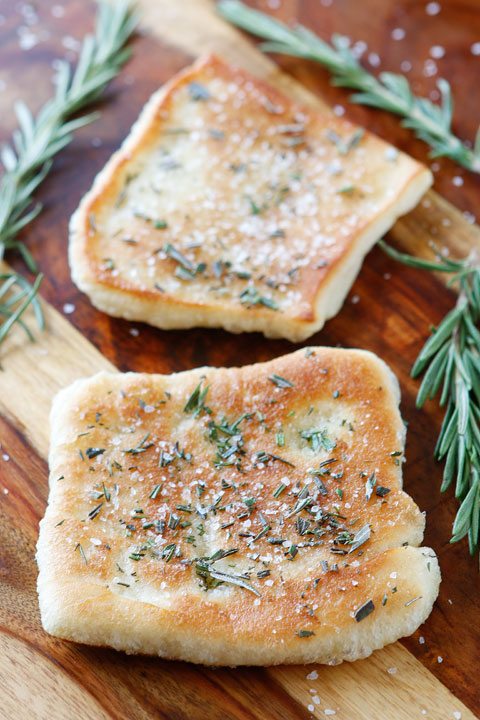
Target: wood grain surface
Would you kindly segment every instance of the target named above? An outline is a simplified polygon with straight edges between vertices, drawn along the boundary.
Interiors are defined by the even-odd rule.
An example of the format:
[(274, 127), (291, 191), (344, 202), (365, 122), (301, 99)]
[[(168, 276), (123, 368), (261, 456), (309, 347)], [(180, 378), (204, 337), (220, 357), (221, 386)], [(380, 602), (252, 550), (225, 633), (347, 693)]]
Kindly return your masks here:
[[(441, 469), (431, 458), (442, 416), (433, 402), (419, 412), (413, 408), (418, 383), (409, 379), (409, 370), (431, 324), (439, 321), (455, 298), (436, 277), (393, 264), (376, 248), (370, 254), (342, 310), (310, 343), (369, 348), (385, 359), (399, 376), (403, 395), (402, 412), (409, 425), (404, 487), (427, 513), (426, 542), (438, 552), (443, 575), (440, 595), (429, 621), (413, 636), (353, 665), (317, 669), (319, 678), (310, 681), (305, 678), (314, 668), (212, 670), (78, 646), (51, 638), (41, 630), (35, 589), (36, 571), (34, 556), (38, 522), (44, 511), (47, 493), (48, 408), (53, 392), (73, 379), (113, 365), (122, 370), (171, 372), (206, 364), (226, 366), (265, 360), (292, 350), (287, 341), (269, 341), (258, 335), (234, 336), (222, 331), (162, 332), (140, 324), (113, 319), (96, 311), (71, 283), (66, 257), (68, 219), (95, 175), (122, 140), (149, 94), (203, 50), (215, 49), (308, 103), (345, 107), (345, 114), (425, 162), (428, 149), (385, 113), (350, 105), (347, 92), (330, 87), (326, 71), (308, 62), (275, 57), (287, 74), (280, 74), (274, 62), (256, 53), (249, 40), (213, 16), (210, 0), (143, 0), (144, 23), (134, 45), (135, 56), (109, 90), (100, 121), (78, 133), (74, 142), (56, 161), (55, 171), (39, 193), (46, 210), (23, 236), (46, 276), (41, 295), (54, 306), (47, 312), (47, 331), (32, 345), (18, 332), (0, 349), (0, 515), (0, 718), (23, 717), (35, 701), (32, 717), (139, 718), (303, 718), (325, 715), (325, 709), (334, 709), (338, 718), (458, 718), (480, 713), (480, 693), (477, 668), (480, 652), (479, 566), (469, 558), (465, 544), (448, 544), (456, 503), (450, 494), (439, 497)], [(298, 19), (325, 38), (337, 31), (369, 44), (365, 54), (378, 53), (382, 69), (399, 70), (402, 63), (411, 62), (409, 74), (416, 92), (428, 94), (435, 88), (430, 48), (441, 45), (446, 53), (436, 61), (438, 72), (452, 82), (456, 99), (455, 130), (464, 137), (473, 137), (480, 114), (477, 87), (480, 58), (469, 50), (480, 38), (480, 17), (477, 0), (442, 2), (439, 13), (430, 16), (424, 1), (286, 0), (250, 3), (289, 21)], [(52, 60), (65, 55), (75, 59), (75, 43), (91, 26), (94, 9), (91, 3), (64, 3), (46, 0), (37, 6), (38, 21), (22, 3), (0, 3), (0, 141), (14, 128), (13, 101), (22, 96), (34, 109), (51, 94)], [(445, 160), (434, 162), (435, 188), (415, 211), (398, 223), (387, 238), (399, 247), (427, 255), (431, 238), (457, 255), (479, 243), (479, 230), (470, 223), (477, 209), (480, 179)], [(395, 28), (405, 29), (405, 38), (395, 42), (390, 35)], [(21, 263), (12, 256), (8, 260), (21, 270)], [(293, 81), (297, 78), (313, 95)], [(321, 703), (310, 700), (316, 692)]]

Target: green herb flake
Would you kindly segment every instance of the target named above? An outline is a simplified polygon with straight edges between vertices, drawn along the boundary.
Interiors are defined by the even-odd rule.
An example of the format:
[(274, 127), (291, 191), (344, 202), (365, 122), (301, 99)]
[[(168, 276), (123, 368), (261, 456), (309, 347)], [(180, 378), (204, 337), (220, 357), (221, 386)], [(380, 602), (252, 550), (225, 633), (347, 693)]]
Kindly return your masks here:
[(204, 408), (204, 405), (208, 391), (210, 387), (208, 384), (203, 390), (202, 388), (202, 381), (200, 381), (190, 396), (182, 410), (186, 413), (194, 412), (194, 418), (198, 418)]
[(171, 560), (176, 550), (176, 545), (177, 544), (173, 543), (164, 547), (163, 551), (162, 552), (162, 557), (165, 561), (167, 563)]
[(382, 498), (389, 494), (391, 491), (391, 489), (383, 486), (377, 485), (375, 488), (375, 492), (378, 497), (382, 497)]
[(262, 305), (272, 310), (279, 310), (278, 304), (272, 299), (259, 294), (259, 293), (256, 289), (252, 287), (248, 287), (241, 293), (240, 298), (240, 303), (245, 305), (248, 307), (259, 305)]
[(160, 492), (162, 488), (163, 483), (158, 483), (153, 489), (150, 494), (149, 497), (149, 498), (154, 499), (156, 499)]
[(354, 616), (356, 621), (359, 622), (364, 619), (375, 610), (375, 606), (372, 600), (370, 599), (357, 609)]
[(85, 565), (87, 565), (87, 559), (84, 552), (82, 545), (79, 543), (77, 543), (74, 549), (74, 551), (78, 550), (83, 560)]
[(122, 451), (126, 454), (137, 455), (145, 452), (149, 449), (155, 445), (153, 443), (145, 444), (151, 434), (148, 431), (143, 438), (138, 444), (138, 445), (133, 448), (128, 449)]
[(277, 446), (280, 447), (284, 447), (285, 443), (285, 434), (282, 426), (278, 431), (275, 436)]
[(105, 449), (88, 447), (85, 451), (85, 455), (90, 459), (92, 459), (104, 453), (105, 453)]
[(274, 375), (268, 377), (268, 380), (280, 388), (293, 388), (294, 384), (290, 381), (276, 374), (272, 374)]
[(317, 452), (321, 448), (328, 452), (329, 452), (336, 448), (336, 443), (328, 438), (327, 431), (325, 430), (307, 430), (299, 431), (300, 437), (310, 443), (314, 452)]
[(188, 86), (188, 91), (191, 99), (196, 102), (199, 101), (203, 101), (207, 100), (211, 98), (211, 94), (207, 88), (201, 84), (197, 82), (191, 82)]

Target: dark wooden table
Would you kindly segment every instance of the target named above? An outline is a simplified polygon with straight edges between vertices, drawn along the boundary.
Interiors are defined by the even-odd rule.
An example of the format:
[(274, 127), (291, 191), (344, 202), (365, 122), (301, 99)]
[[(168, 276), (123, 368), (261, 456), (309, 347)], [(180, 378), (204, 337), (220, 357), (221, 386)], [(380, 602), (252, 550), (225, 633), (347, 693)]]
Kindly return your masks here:
[[(391, 365), (402, 382), (402, 414), (408, 423), (407, 462), (404, 471), (406, 489), (427, 513), (426, 542), (439, 554), (443, 579), (435, 611), (423, 627), (404, 643), (417, 658), (477, 715), (480, 711), (478, 665), (480, 658), (480, 616), (478, 558), (469, 558), (466, 543), (448, 544), (457, 504), (450, 492), (440, 497), (441, 468), (431, 458), (442, 417), (435, 403), (428, 403), (422, 411), (415, 410), (416, 381), (409, 379), (410, 368), (428, 332), (429, 324), (438, 322), (454, 301), (454, 294), (431, 275), (393, 264), (379, 249), (372, 250), (340, 314), (308, 343), (366, 348), (377, 353)], [(67, 313), (72, 324), (121, 370), (172, 372), (207, 364), (228, 366), (264, 360), (291, 351), (292, 345), (286, 341), (270, 341), (257, 334), (236, 336), (220, 331), (202, 329), (166, 332), (112, 318), (96, 311), (71, 282), (66, 255), (69, 218), (94, 177), (123, 139), (150, 93), (193, 58), (180, 50), (162, 44), (143, 31), (134, 41), (134, 57), (109, 90), (101, 109), (103, 118), (77, 133), (73, 144), (55, 160), (55, 171), (37, 193), (46, 210), (22, 236), (45, 274), (41, 295), (61, 312)], [(437, 99), (436, 80), (443, 76), (451, 82), (455, 99), (454, 130), (460, 137), (473, 139), (480, 119), (480, 3), (476, 0), (442, 0), (441, 4), (419, 0), (260, 0), (248, 3), (287, 21), (297, 20), (327, 39), (335, 32), (347, 35), (364, 50), (362, 56), (368, 68), (406, 73), (416, 93)], [(91, 26), (94, 9), (91, 3), (44, 1), (36, 6), (6, 0), (0, 6), (0, 140), (7, 139), (15, 125), (12, 106), (19, 96), (34, 110), (51, 94), (52, 62), (56, 57), (76, 58), (77, 41)], [(473, 175), (448, 160), (429, 160), (427, 147), (402, 126), (395, 116), (350, 104), (347, 91), (330, 86), (327, 71), (306, 61), (276, 56), (282, 68), (324, 99), (336, 110), (430, 165), (435, 175), (435, 190), (459, 208), (471, 223), (479, 211), (480, 175)], [(13, 468), (0, 460), (0, 486), (11, 473), (30, 495), (26, 532), (18, 531), (18, 542), (25, 542), (29, 564), (25, 573), (19, 576), (24, 550), (12, 545), (7, 551), (0, 544), (0, 594), (8, 598), (8, 578), (20, 576), (34, 593), (35, 567), (32, 562), (37, 521), (42, 516), (46, 497), (46, 463), (27, 449), (21, 433), (4, 416), (0, 417), (0, 440), (11, 455), (26, 456), (24, 466)], [(0, 608), (0, 625), (14, 627), (23, 621), (37, 633), (38, 616), (23, 618), (8, 603)], [(22, 263), (13, 255), (6, 259), (23, 273)], [(225, 702), (221, 685), (215, 690), (218, 703)], [(6, 514), (3, 522), (16, 523), (15, 516)]]

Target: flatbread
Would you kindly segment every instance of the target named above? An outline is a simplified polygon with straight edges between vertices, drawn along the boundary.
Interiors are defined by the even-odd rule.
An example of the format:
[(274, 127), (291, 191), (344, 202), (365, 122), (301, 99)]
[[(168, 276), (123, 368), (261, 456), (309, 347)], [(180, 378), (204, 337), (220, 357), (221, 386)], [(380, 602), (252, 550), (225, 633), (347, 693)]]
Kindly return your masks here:
[(392, 372), (376, 356), (365, 351), (315, 348), (244, 368), (202, 368), (172, 375), (98, 373), (59, 392), (51, 413), (50, 497), (38, 540), (38, 590), (43, 626), (49, 633), (72, 641), (212, 665), (260, 665), (319, 662), (333, 664), (366, 656), (376, 649), (414, 631), (430, 613), (441, 580), (434, 551), (421, 547), (425, 518), (401, 486), (405, 429), (398, 411), (399, 389)]
[(212, 55), (182, 72), (152, 96), (122, 147), (106, 165), (72, 217), (69, 255), (73, 280), (98, 308), (114, 316), (143, 321), (161, 328), (222, 327), (233, 332), (261, 331), (268, 337), (284, 337), (296, 342), (307, 338), (338, 312), (367, 252), (401, 215), (413, 208), (433, 181), (429, 169), (375, 136), (338, 117), (324, 115), (293, 102), (262, 81)]

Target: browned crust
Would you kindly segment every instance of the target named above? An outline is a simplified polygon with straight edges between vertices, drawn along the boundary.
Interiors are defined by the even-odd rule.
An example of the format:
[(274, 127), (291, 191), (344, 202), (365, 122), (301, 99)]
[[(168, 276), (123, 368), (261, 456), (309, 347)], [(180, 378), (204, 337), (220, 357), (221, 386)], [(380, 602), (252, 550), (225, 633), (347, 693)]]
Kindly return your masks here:
[[(270, 362), (233, 370), (206, 368), (170, 376), (103, 373), (65, 389), (55, 401), (52, 418), (51, 492), (38, 546), (40, 604), (44, 626), (51, 633), (71, 640), (211, 664), (271, 664), (287, 662), (333, 662), (360, 657), (415, 629), (429, 613), (438, 588), (438, 568), (431, 550), (400, 545), (419, 545), (425, 520), (413, 502), (401, 489), (401, 465), (391, 453), (402, 452), (404, 432), (397, 407), (398, 389), (388, 367), (368, 352), (316, 348), (307, 356), (303, 351)], [(256, 511), (250, 515), (254, 534), (261, 528), (258, 511), (272, 519), (272, 536), (280, 531), (273, 523), (285, 500), (273, 498), (273, 492), (288, 472), (292, 486), (308, 477), (308, 469), (333, 453), (312, 453), (296, 438), (311, 416), (320, 427), (319, 415), (309, 413), (310, 404), (320, 411), (329, 435), (336, 438), (336, 468), (344, 470), (340, 481), (327, 475), (323, 478), (329, 494), (318, 501), (327, 512), (337, 505), (346, 523), (356, 519), (355, 529), (370, 523), (372, 536), (359, 551), (347, 556), (332, 555), (328, 533), (323, 545), (299, 550), (293, 561), (262, 538), (251, 544), (236, 533), (243, 528), (236, 519), (232, 530), (215, 529), (216, 515), (205, 521), (206, 536), (197, 536), (195, 548), (167, 526), (161, 541), (181, 546), (184, 558), (210, 555), (219, 548), (239, 547), (233, 558), (240, 569), (250, 562), (251, 552), (275, 559), (254, 563), (250, 583), (261, 595), (227, 585), (205, 593), (193, 566), (146, 557), (135, 563), (128, 559), (132, 546), (144, 542), (140, 522), (130, 520), (131, 503), (141, 507), (147, 520), (157, 516), (160, 500), (148, 497), (151, 489), (167, 471), (159, 470), (154, 448), (133, 458), (136, 470), (115, 471), (113, 479), (106, 471), (106, 462), (123, 461), (122, 447), (136, 444), (148, 432), (155, 445), (162, 437), (193, 453), (193, 465), (181, 462), (181, 486), (167, 482), (169, 512), (185, 501), (184, 488), (203, 477), (207, 487), (202, 501), (208, 507), (222, 487), (222, 480), (239, 485), (242, 496), (256, 496)], [(231, 422), (245, 411), (262, 413), (245, 421), (242, 435), (247, 453), (243, 474), (233, 469), (212, 471), (212, 444), (205, 440), (210, 417), (219, 422), (222, 414)], [(88, 496), (94, 479), (120, 488), (118, 509), (109, 500), (98, 517), (84, 521), (98, 501)], [(195, 420), (182, 409), (200, 379), (211, 386), (207, 396), (212, 413)], [(365, 501), (365, 470), (376, 472), (378, 483), (391, 489), (386, 498)], [(296, 466), (292, 469), (277, 461), (253, 468), (247, 464), (259, 449), (278, 454)], [(281, 533), (290, 542), (301, 542), (285, 509)], [(333, 417), (339, 405), (356, 432), (346, 433)], [(370, 599), (376, 611), (358, 624), (354, 612)], [(131, 540), (126, 538), (117, 517), (123, 517), (138, 525)], [(78, 454), (88, 446), (108, 449), (86, 463)], [(293, 381), (294, 388), (277, 388), (268, 378), (275, 374)], [(280, 422), (284, 428), (286, 445), (279, 450), (274, 439)], [(325, 572), (320, 561), (338, 564), (338, 572)], [(240, 502), (231, 488), (221, 503)], [(257, 579), (256, 570), (270, 568), (269, 579)], [(231, 510), (218, 510), (221, 523)], [(313, 636), (299, 637), (301, 629), (313, 632)], [(342, 501), (335, 494), (335, 487), (343, 488)], [(78, 542), (84, 549), (87, 565), (78, 549)]]
[[(284, 312), (278, 313), (260, 305), (248, 309), (237, 303), (228, 302), (228, 311), (218, 307), (206, 297), (200, 300), (145, 287), (140, 289), (137, 283), (122, 276), (113, 278), (110, 272), (100, 266), (97, 251), (98, 230), (91, 228), (90, 217), (100, 217), (112, 207), (125, 179), (131, 160), (153, 146), (158, 138), (166, 116), (175, 104), (177, 91), (207, 71), (227, 81), (236, 80), (252, 83), (271, 104), (287, 107), (290, 115), (301, 113), (310, 119), (312, 137), (325, 128), (345, 134), (354, 132), (357, 127), (341, 119), (323, 116), (303, 106), (293, 103), (272, 87), (242, 70), (230, 66), (218, 57), (212, 55), (201, 59), (177, 75), (152, 97), (128, 138), (97, 178), (91, 191), (86, 195), (71, 222), (70, 260), (74, 279), (80, 287), (88, 292), (99, 307), (127, 317), (125, 308), (126, 298), (131, 300), (130, 310), (132, 318), (142, 319), (164, 327), (186, 327), (196, 325), (223, 325), (229, 329), (259, 329), (267, 333), (270, 326), (274, 335), (283, 335), (292, 339), (303, 339), (321, 327), (326, 319), (337, 312), (365, 254), (378, 237), (392, 225), (398, 215), (410, 209), (431, 183), (431, 175), (425, 167), (400, 153), (402, 179), (389, 202), (383, 202), (378, 212), (367, 221), (359, 219), (353, 231), (344, 237), (338, 237), (335, 247), (330, 248), (327, 266), (322, 269), (311, 264), (301, 270), (300, 290), (301, 298)], [(385, 152), (388, 145), (367, 132), (362, 141), (370, 152)]]

